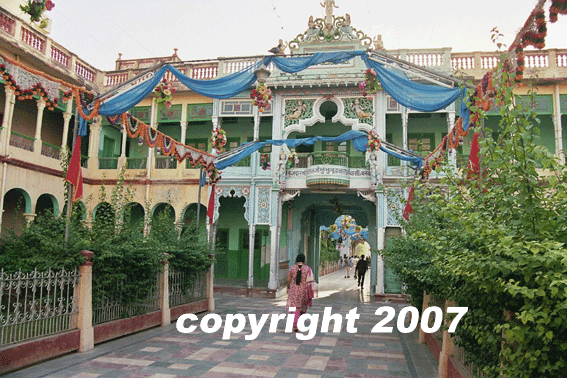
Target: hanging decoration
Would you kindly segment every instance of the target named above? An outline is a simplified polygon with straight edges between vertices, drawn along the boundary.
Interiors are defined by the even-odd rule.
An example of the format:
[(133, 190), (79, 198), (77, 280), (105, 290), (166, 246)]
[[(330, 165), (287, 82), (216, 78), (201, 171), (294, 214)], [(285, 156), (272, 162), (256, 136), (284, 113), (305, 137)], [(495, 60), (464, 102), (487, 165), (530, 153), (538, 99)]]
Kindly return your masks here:
[(550, 22), (552, 23), (556, 22), (558, 18), (558, 14), (567, 15), (567, 0), (552, 0), (550, 8), (549, 13)]
[(175, 93), (175, 89), (172, 82), (168, 80), (164, 77), (154, 89), (154, 96), (155, 94), (154, 102), (159, 105), (164, 103), (167, 109), (171, 108), (172, 102), (173, 97), (171, 96)]
[(286, 169), (291, 169), (295, 167), (299, 162), (299, 158), (294, 148), (290, 149), (290, 153), (287, 158), (286, 167)]
[(364, 97), (383, 90), (383, 89), (377, 75), (376, 71), (372, 68), (365, 70), (365, 80), (360, 82), (359, 82), (358, 86)]
[(215, 166), (213, 156), (190, 146), (179, 143), (172, 138), (155, 129), (139, 120), (128, 113), (124, 113), (121, 118), (122, 126), (130, 138), (138, 138), (139, 142), (145, 142), (150, 148), (157, 147), (163, 156), (174, 156), (178, 162), (188, 159), (192, 167), (199, 166), (205, 170), (211, 184), (218, 182), (221, 178), (219, 170)]
[(217, 128), (213, 128), (212, 133), (212, 135), (210, 140), (212, 148), (216, 149), (217, 151), (222, 152), (227, 142), (226, 133), (222, 128), (218, 127)]
[(271, 168), (270, 157), (270, 155), (268, 154), (262, 154), (261, 156), (260, 163), (262, 167), (263, 170), (267, 170)]
[(21, 11), (29, 15), (31, 22), (37, 22), (42, 21), (44, 12), (52, 10), (55, 5), (51, 0), (28, 0), (26, 4), (19, 6)]
[(258, 110), (261, 114), (270, 105), (272, 101), (272, 97), (271, 90), (263, 83), (258, 83), (255, 89), (252, 90), (250, 97), (253, 101), (253, 105), (258, 107)]
[(368, 134), (367, 139), (368, 141), (366, 145), (368, 150), (372, 152), (378, 151), (379, 150), (381, 146), (381, 142), (379, 137), (378, 136), (375, 132), (371, 130)]

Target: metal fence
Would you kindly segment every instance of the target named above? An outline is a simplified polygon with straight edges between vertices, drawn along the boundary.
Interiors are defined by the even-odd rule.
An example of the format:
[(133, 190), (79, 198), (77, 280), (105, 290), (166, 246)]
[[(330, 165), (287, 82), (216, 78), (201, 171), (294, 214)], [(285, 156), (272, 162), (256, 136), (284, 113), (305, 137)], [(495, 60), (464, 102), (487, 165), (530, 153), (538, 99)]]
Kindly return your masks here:
[(172, 307), (201, 300), (206, 299), (207, 290), (206, 277), (206, 272), (191, 273), (177, 272), (170, 268), (169, 273), (169, 305)]
[[(159, 282), (160, 274), (158, 274), (154, 285), (150, 289), (150, 291), (146, 299), (138, 303), (125, 304), (119, 299), (116, 300), (103, 297), (95, 307), (93, 304), (93, 315), (92, 324), (94, 325), (120, 319), (127, 318), (152, 312), (159, 310)], [(93, 280), (97, 279), (93, 274)]]
[(35, 270), (29, 273), (20, 272), (9, 274), (0, 269), (0, 346), (64, 331), (76, 328), (76, 314), (78, 310), (76, 306), (75, 289), (78, 283), (80, 274), (78, 270), (68, 271), (64, 270), (39, 272)]
[(458, 346), (459, 337), (457, 335), (453, 335), (453, 339), (454, 345), (453, 354), (451, 359), (454, 364), (457, 368), (462, 374), (464, 378), (482, 378), (486, 377), (476, 366), (467, 363), (467, 356), (466, 352), (462, 347)]

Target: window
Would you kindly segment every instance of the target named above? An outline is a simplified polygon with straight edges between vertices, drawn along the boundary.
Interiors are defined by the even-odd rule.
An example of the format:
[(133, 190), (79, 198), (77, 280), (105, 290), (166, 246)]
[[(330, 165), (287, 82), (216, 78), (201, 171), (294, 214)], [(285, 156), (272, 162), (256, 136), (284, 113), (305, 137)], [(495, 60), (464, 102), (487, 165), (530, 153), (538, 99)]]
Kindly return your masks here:
[(435, 148), (434, 139), (434, 134), (408, 134), (408, 149), (418, 153), (428, 154), (430, 152)]
[(186, 145), (197, 149), (203, 151), (207, 151), (207, 139), (190, 139), (192, 140), (187, 140)]

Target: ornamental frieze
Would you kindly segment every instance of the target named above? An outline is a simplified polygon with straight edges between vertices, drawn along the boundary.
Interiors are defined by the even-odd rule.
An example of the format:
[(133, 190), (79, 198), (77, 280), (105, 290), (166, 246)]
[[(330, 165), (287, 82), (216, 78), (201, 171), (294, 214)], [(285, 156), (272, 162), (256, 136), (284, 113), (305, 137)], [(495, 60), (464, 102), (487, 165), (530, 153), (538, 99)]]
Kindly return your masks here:
[(299, 120), (312, 118), (314, 114), (313, 110), (313, 106), (315, 102), (315, 99), (293, 99), (289, 100), (285, 100), (285, 127), (294, 124), (298, 123)]
[(365, 123), (371, 125), (373, 124), (373, 119), (374, 109), (373, 102), (371, 98), (361, 97), (355, 98), (343, 98), (342, 100), (344, 104), (344, 117), (352, 119), (358, 119), (359, 123)]

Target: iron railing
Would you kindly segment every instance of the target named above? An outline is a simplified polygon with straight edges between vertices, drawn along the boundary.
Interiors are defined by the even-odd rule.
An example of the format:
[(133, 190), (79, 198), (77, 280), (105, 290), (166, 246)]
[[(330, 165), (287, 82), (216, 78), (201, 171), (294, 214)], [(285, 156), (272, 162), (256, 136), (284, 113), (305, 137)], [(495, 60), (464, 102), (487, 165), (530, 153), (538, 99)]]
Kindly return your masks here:
[[(159, 310), (159, 283), (160, 273), (156, 277), (155, 285), (151, 287), (147, 297), (142, 301), (138, 303), (125, 304), (124, 305), (120, 299), (111, 299), (104, 297), (98, 301), (96, 305), (93, 304), (93, 315), (92, 324), (95, 325), (120, 319), (127, 318), (152, 312)], [(93, 282), (97, 279), (93, 274)]]
[(28, 273), (18, 272), (10, 274), (0, 270), (0, 346), (65, 331), (76, 328), (76, 322), (75, 315), (78, 311), (76, 304), (75, 289), (78, 284), (80, 274), (78, 270), (68, 271), (67, 270), (38, 272), (37, 270)]
[(207, 290), (206, 277), (206, 272), (191, 273), (177, 272), (170, 268), (169, 273), (169, 305), (172, 307), (205, 299), (206, 299)]

